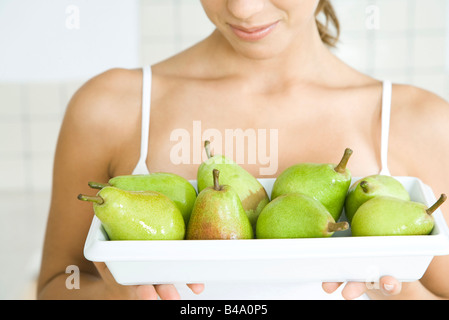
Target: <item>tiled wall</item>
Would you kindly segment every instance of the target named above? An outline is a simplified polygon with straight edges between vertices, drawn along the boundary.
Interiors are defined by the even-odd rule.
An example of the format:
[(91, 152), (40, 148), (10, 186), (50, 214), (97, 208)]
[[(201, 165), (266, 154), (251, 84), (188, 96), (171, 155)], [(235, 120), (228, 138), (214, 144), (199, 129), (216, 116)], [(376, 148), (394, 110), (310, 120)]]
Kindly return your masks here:
[[(431, 90), (449, 100), (449, 5), (447, 0), (333, 0), (341, 21), (342, 29), (341, 43), (335, 53), (349, 64), (380, 79), (390, 79), (395, 82), (413, 84)], [(79, 81), (47, 83), (0, 83), (0, 190), (15, 190), (38, 191), (50, 189), (54, 150), (60, 125), (68, 100), (75, 91), (86, 79), (79, 79)], [(186, 48), (209, 34), (214, 28), (202, 11), (199, 0), (141, 0), (141, 64), (152, 64)]]
[[(449, 28), (449, 2), (445, 0), (334, 0), (343, 31), (340, 46), (336, 53), (344, 60), (358, 69), (376, 77), (380, 79), (390, 79), (395, 82), (412, 84), (433, 91), (449, 100), (449, 68), (448, 64), (449, 48), (448, 32)], [(373, 19), (379, 24), (373, 23)]]
[(19, 190), (30, 191), (38, 191), (50, 189), (53, 158), (58, 133), (66, 105), (72, 95), (78, 87), (80, 83), (49, 83), (15, 83), (7, 84), (0, 82), (0, 190), (11, 191)]

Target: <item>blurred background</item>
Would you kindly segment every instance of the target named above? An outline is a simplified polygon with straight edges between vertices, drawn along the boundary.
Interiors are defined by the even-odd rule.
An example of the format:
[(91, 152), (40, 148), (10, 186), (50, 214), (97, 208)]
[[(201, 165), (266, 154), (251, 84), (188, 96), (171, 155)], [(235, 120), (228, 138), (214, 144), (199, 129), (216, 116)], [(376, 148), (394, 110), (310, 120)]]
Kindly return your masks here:
[[(136, 68), (162, 60), (190, 46), (211, 33), (213, 26), (202, 11), (199, 0), (0, 0), (0, 270), (0, 299), (35, 299), (35, 281), (39, 270), (41, 251), (50, 199), (53, 159), (58, 134), (67, 103), (76, 90), (89, 78), (112, 67)], [(379, 79), (389, 79), (394, 82), (412, 84), (429, 90), (449, 100), (449, 0), (333, 0), (342, 28), (341, 40), (334, 52), (350, 65)]]

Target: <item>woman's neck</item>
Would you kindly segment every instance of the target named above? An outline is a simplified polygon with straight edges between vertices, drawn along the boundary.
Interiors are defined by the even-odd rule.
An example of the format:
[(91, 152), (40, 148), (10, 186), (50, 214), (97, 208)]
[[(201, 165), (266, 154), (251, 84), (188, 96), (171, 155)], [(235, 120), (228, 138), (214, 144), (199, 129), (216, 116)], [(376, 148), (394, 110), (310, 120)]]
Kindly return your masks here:
[(322, 42), (315, 25), (314, 31), (303, 30), (294, 41), (281, 52), (272, 56), (261, 58), (254, 58), (236, 50), (217, 29), (205, 40), (203, 44), (209, 58), (210, 65), (213, 66), (213, 70), (219, 74), (226, 75), (233, 75), (257, 79), (257, 81), (268, 81), (272, 82), (283, 81), (299, 80), (306, 83), (322, 82), (330, 68), (337, 67), (339, 62)]

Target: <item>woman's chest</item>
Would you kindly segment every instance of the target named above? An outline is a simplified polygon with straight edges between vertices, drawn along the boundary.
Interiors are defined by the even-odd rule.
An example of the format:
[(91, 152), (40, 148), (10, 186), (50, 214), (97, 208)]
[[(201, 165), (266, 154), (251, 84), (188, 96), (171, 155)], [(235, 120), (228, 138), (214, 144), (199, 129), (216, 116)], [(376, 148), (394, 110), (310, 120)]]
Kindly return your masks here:
[(259, 96), (217, 92), (209, 94), (184, 95), (181, 100), (179, 96), (159, 102), (152, 107), (151, 115), (148, 164), (150, 171), (169, 171), (182, 174), (188, 178), (194, 178), (198, 165), (207, 157), (203, 147), (205, 140), (211, 140), (211, 151), (216, 154), (224, 154), (238, 163), (258, 177), (274, 177), (290, 165), (301, 162), (337, 163), (347, 147), (353, 149), (354, 154), (349, 165), (356, 173), (375, 173), (379, 172), (380, 128), (380, 107), (376, 101), (362, 103), (363, 99), (348, 96), (346, 101), (340, 95), (324, 97), (301, 94), (271, 95)]

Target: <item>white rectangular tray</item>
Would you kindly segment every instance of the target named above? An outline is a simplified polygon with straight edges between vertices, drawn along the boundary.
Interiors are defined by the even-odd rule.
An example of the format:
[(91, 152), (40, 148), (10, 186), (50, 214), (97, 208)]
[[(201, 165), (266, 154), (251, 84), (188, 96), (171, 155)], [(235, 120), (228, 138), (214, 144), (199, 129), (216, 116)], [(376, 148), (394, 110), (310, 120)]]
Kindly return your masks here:
[[(117, 282), (124, 285), (174, 283), (241, 282), (267, 282), (354, 281), (377, 281), (382, 275), (391, 275), (402, 281), (413, 281), (421, 278), (434, 256), (449, 255), (449, 231), (441, 212), (439, 209), (434, 213), (435, 227), (430, 236), (415, 236), (351, 237), (350, 230), (338, 233), (330, 238), (298, 239), (281, 239), (267, 240), (263, 239), (241, 240), (183, 240), (161, 241), (109, 241), (99, 219), (94, 217), (85, 243), (84, 254), (89, 261), (105, 262)], [(396, 177), (408, 190), (412, 199), (430, 206), (437, 200), (431, 189), (415, 177)], [(259, 179), (269, 195), (275, 179)], [(192, 185), (196, 186), (196, 181), (191, 181)], [(346, 220), (344, 214), (340, 220)], [(353, 182), (359, 179), (353, 177)]]

